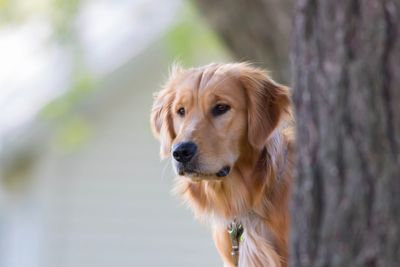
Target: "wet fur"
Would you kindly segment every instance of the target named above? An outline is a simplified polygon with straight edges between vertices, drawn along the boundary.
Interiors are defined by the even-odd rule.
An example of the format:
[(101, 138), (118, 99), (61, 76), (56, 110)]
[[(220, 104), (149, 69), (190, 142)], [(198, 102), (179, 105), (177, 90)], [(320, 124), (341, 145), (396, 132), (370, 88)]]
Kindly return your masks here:
[[(229, 176), (219, 179), (210, 179), (207, 175), (195, 180), (179, 176), (175, 180), (175, 191), (191, 208), (197, 218), (212, 226), (215, 244), (226, 266), (234, 266), (230, 255), (231, 246), (226, 229), (228, 224), (235, 218), (244, 225), (244, 239), (240, 246), (239, 266), (246, 267), (257, 266), (283, 267), (287, 265), (288, 251), (287, 246), (289, 221), (288, 202), (292, 173), (292, 146), (294, 135), (288, 88), (272, 81), (266, 72), (245, 63), (236, 63), (232, 64), (213, 64), (200, 68), (185, 70), (175, 66), (169, 80), (161, 91), (156, 95), (151, 118), (152, 130), (161, 141), (161, 157), (169, 156), (173, 144), (180, 140), (186, 140), (189, 136), (202, 146), (203, 167), (212, 169), (221, 158), (235, 162)], [(174, 104), (178, 95), (178, 88), (182, 82), (189, 88), (180, 90), (192, 90), (196, 87), (211, 91), (215, 88), (227, 94), (244, 94), (236, 99), (242, 99), (235, 110), (237, 119), (227, 122), (223, 135), (204, 140), (204, 131), (212, 132), (208, 123), (192, 125), (190, 120), (196, 121), (200, 120), (199, 115), (187, 119), (184, 123), (178, 124), (173, 114)], [(226, 148), (230, 135), (234, 141)], [(207, 148), (207, 141), (216, 143)], [(218, 147), (218, 142), (225, 142), (223, 147)], [(214, 85), (210, 80), (216, 80)], [(198, 99), (201, 93), (197, 93)]]

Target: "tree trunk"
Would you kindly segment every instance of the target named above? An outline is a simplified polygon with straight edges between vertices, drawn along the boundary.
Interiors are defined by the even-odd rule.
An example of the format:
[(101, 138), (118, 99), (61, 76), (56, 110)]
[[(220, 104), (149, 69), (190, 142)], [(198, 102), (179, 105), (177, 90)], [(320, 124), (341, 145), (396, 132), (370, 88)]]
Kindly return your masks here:
[(292, 211), (291, 266), (353, 266), (381, 267), (400, 266), (400, 71), (400, 2), (393, 0), (342, 0), (334, 1), (312, 0), (299, 0), (296, 7), (293, 53), (293, 82), (297, 121), (297, 173), (293, 190)]
[(290, 74), (288, 61), (292, 16), (292, 0), (196, 0), (195, 2), (210, 23), (216, 30), (231, 50), (238, 61), (250, 61), (260, 65), (271, 71), (272, 76), (276, 80), (283, 83), (288, 83), (290, 79)]

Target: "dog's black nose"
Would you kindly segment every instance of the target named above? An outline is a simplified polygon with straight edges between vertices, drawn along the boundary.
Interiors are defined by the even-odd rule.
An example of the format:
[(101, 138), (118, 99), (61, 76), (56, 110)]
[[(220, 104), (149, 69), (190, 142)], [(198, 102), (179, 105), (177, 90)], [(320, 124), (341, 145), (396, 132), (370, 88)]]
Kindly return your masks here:
[(189, 162), (197, 152), (197, 146), (195, 143), (191, 142), (184, 142), (176, 145), (173, 149), (172, 155), (178, 162), (185, 163)]

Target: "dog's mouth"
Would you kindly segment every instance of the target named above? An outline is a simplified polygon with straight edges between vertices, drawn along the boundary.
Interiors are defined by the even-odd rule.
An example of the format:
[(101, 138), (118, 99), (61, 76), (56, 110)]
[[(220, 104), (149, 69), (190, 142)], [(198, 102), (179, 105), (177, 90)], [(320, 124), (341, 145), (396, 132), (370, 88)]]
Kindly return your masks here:
[(223, 177), (227, 176), (230, 172), (230, 167), (228, 166), (223, 167), (220, 171), (219, 170), (216, 174), (217, 177)]
[(231, 168), (230, 166), (223, 166), (218, 172), (214, 173), (206, 173), (198, 170), (187, 168), (182, 168), (178, 170), (178, 175), (188, 177), (194, 180), (205, 180), (220, 179), (229, 175)]

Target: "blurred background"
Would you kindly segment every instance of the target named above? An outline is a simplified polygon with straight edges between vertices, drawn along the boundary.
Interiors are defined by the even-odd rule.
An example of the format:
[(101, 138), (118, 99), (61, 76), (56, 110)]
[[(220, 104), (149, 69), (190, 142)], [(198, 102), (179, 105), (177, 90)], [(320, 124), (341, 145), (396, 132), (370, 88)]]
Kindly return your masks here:
[(200, 15), (192, 2), (177, 0), (0, 0), (0, 267), (159, 266), (218, 266), (222, 264), (214, 247), (208, 228), (194, 221), (190, 212), (170, 192), (173, 174), (168, 161), (159, 162), (159, 145), (150, 133), (149, 116), (153, 93), (158, 90), (168, 74), (168, 69), (173, 61), (179, 60), (185, 67), (231, 60), (230, 54), (209, 26)]
[[(249, 61), (269, 70), (273, 79), (296, 88), (294, 97), (297, 110), (298, 128), (302, 169), (296, 175), (300, 178), (294, 190), (299, 200), (293, 213), (300, 223), (291, 224), (296, 265), (311, 266), (312, 261), (332, 266), (398, 266), (399, 245), (398, 234), (398, 150), (396, 110), (399, 100), (398, 94), (399, 22), (400, 6), (392, 0), (382, 1), (376, 0), (361, 4), (355, 1), (227, 0), (0, 0), (0, 267), (222, 266), (208, 229), (194, 220), (191, 213), (170, 193), (173, 175), (169, 161), (160, 162), (158, 155), (159, 145), (150, 133), (149, 118), (153, 94), (167, 78), (169, 66), (176, 60), (188, 67), (216, 62)], [(336, 256), (326, 257), (328, 251), (334, 251)]]

